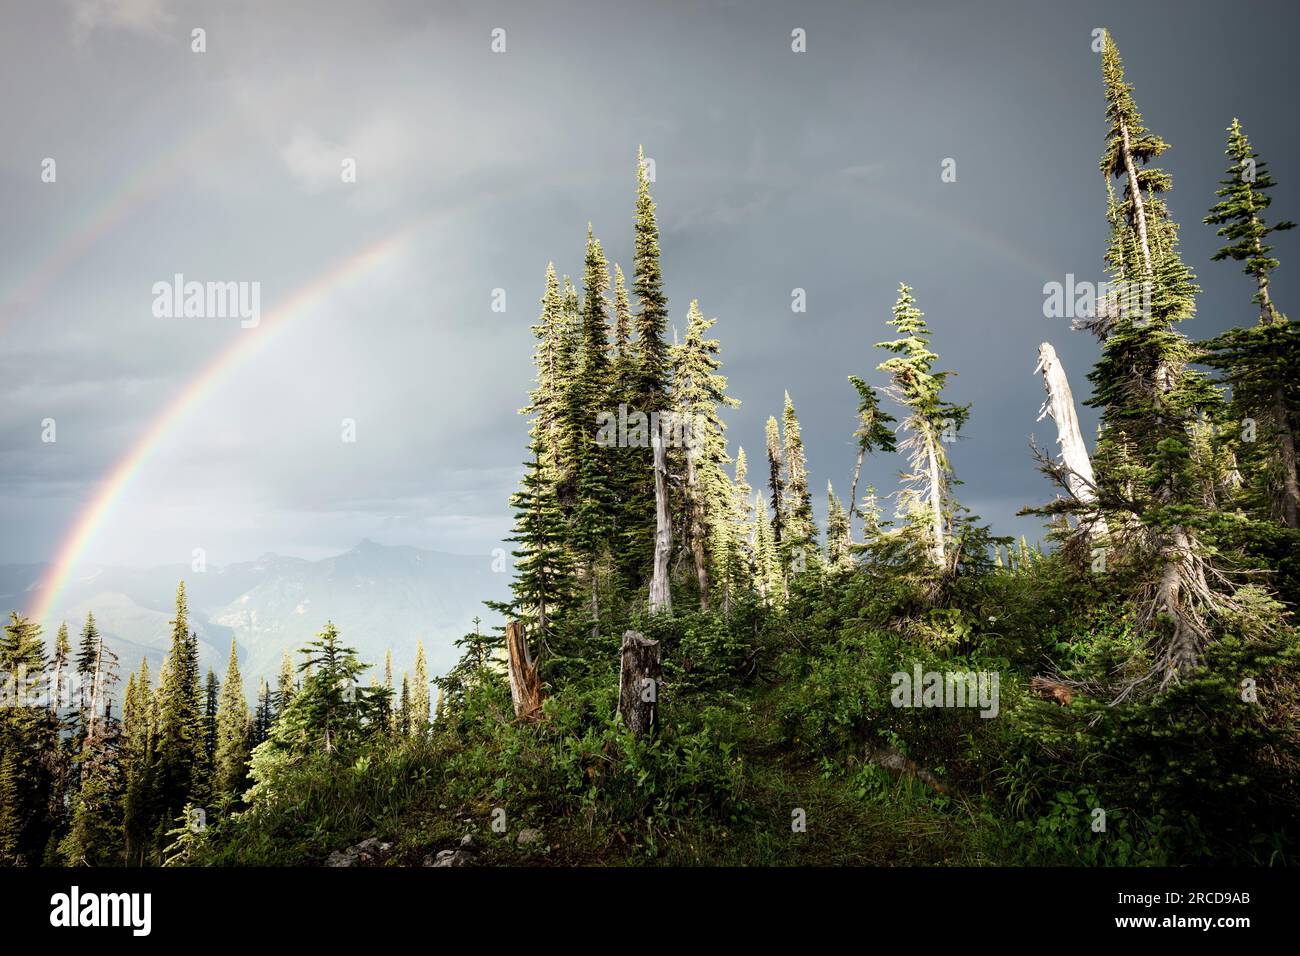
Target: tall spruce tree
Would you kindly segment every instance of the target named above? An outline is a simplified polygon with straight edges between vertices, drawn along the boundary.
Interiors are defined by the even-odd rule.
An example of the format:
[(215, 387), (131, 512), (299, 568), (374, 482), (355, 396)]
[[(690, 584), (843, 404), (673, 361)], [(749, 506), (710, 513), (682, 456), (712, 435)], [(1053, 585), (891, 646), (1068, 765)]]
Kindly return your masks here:
[[(639, 147), (637, 165), (637, 193), (634, 228), (633, 290), (636, 302), (633, 324), (636, 332), (634, 369), (629, 403), (633, 409), (658, 422), (671, 408), (671, 355), (665, 337), (669, 319), (667, 298), (663, 290), (656, 208), (650, 192), (649, 174), (643, 150)], [(628, 484), (623, 533), (627, 556), (624, 566), (634, 569), (648, 579), (653, 557), (656, 530), (655, 477), (652, 437), (645, 447), (638, 447), (639, 454), (631, 471), (637, 480)]]
[(216, 745), (214, 766), (213, 791), (218, 799), (237, 797), (246, 785), (250, 737), (250, 721), (247, 703), (244, 695), (238, 659), (236, 642), (232, 639), (227, 669), (216, 714)]
[(785, 472), (784, 455), (778, 422), (774, 416), (769, 416), (765, 426), (765, 435), (768, 465), (768, 483), (772, 513), (771, 522), (771, 533), (774, 546), (778, 549), (781, 547), (784, 528), (784, 516), (786, 509), (784, 498), (785, 492)]
[(1245, 474), (1249, 475), (1250, 506), (1291, 529), (1300, 528), (1300, 483), (1297, 479), (1296, 429), (1300, 424), (1300, 333), (1275, 306), (1270, 291), (1272, 271), (1280, 265), (1266, 241), (1272, 233), (1293, 228), (1295, 223), (1283, 220), (1270, 225), (1262, 217), (1272, 202), (1268, 191), (1276, 185), (1236, 118), (1229, 127), (1226, 154), (1232, 160), (1216, 194), (1221, 200), (1212, 207), (1204, 222), (1219, 226), (1217, 234), (1229, 242), (1211, 257), (1215, 260), (1231, 259), (1243, 263), (1242, 271), (1253, 279), (1256, 288), (1252, 301), (1259, 307), (1258, 322), (1252, 327), (1231, 329), (1206, 344), (1205, 364), (1222, 370), (1233, 395), (1229, 411), (1235, 431), (1249, 439), (1236, 442), (1235, 452)]
[(202, 728), (196, 642), (191, 638), (184, 582), (178, 584), (170, 647), (162, 668), (158, 693), (157, 783), (160, 812), (166, 820), (173, 820), (188, 802), (195, 783), (196, 757), (202, 738)]
[(565, 318), (564, 301), (553, 262), (547, 265), (544, 290), (541, 300), (542, 310), (537, 323), (531, 326), (536, 342), (533, 358), (536, 374), (534, 387), (530, 393), (528, 405), (520, 410), (521, 414), (531, 415), (530, 437), (540, 451), (542, 462), (554, 479), (558, 477), (558, 457), (560, 446), (560, 420), (563, 413), (564, 389), (564, 328)]
[(57, 717), (62, 709), (72, 704), (65, 686), (68, 682), (71, 659), (71, 649), (67, 623), (62, 622), (57, 632), (55, 644), (55, 652), (51, 662), (50, 685), (47, 692), (48, 704), (52, 714)]
[(8, 858), (9, 862), (40, 863), (46, 839), (43, 823), (50, 790), (49, 770), (45, 758), (55, 739), (47, 708), (40, 706), (45, 688), (45, 647), (40, 625), (14, 612), (0, 637), (0, 710), (0, 757), (9, 767), (0, 774), (0, 797), (8, 793), (7, 801), (13, 812), (0, 815), (0, 859)]
[(1147, 569), (1137, 617), (1151, 639), (1151, 671), (1161, 675), (1160, 686), (1194, 669), (1212, 630), (1208, 619), (1221, 606), (1196, 528), (1209, 516), (1195, 502), (1196, 486), (1189, 434), (1198, 413), (1217, 404), (1218, 396), (1206, 376), (1188, 367), (1194, 350), (1176, 326), (1194, 314), (1197, 286), (1178, 252), (1178, 231), (1164, 199), (1173, 182), (1168, 172), (1150, 165), (1169, 145), (1144, 127), (1115, 44), (1108, 33), (1103, 37), (1102, 66), (1109, 129), (1100, 166), (1109, 181), (1123, 179), (1121, 195), (1108, 190), (1111, 233), (1106, 262), (1120, 301), (1108, 306), (1100, 359), (1088, 377), (1095, 388), (1088, 404), (1101, 409), (1102, 430), (1094, 460), (1098, 477), (1098, 504), (1106, 512), (1112, 540), (1134, 563)]
[(853, 569), (853, 562), (851, 548), (850, 526), (848, 515), (834, 492), (832, 483), (828, 481), (827, 487), (828, 509), (827, 532), (827, 563), (830, 570), (837, 572)]
[(390, 731), (395, 732), (396, 712), (392, 705), (394, 700), (393, 669), (392, 664), (392, 650), (386, 648), (383, 679), (383, 686), (388, 704), (386, 718)]
[(637, 194), (634, 230), (634, 270), (633, 289), (638, 305), (635, 317), (637, 366), (635, 399), (638, 407), (646, 413), (669, 410), (668, 396), (671, 378), (669, 348), (664, 336), (668, 325), (668, 301), (663, 291), (656, 207), (650, 193), (650, 183), (643, 150), (639, 147), (637, 167)]
[(87, 614), (87, 618), (82, 630), (76, 658), (76, 669), (79, 687), (79, 707), (81, 714), (80, 732), (84, 735), (91, 710), (91, 696), (93, 688), (93, 674), (99, 650), (100, 635), (92, 612)]
[(413, 737), (422, 738), (427, 734), (430, 717), (430, 699), (431, 687), (424, 648), (421, 640), (417, 641), (413, 680), (410, 690), (410, 732)]
[(783, 566), (788, 573), (799, 574), (813, 569), (820, 564), (820, 554), (816, 542), (817, 530), (812, 509), (807, 462), (799, 423), (790, 395), (785, 392), (782, 420), (782, 430), (785, 483), (783, 494), (784, 509), (780, 550)]
[(12, 746), (0, 751), (0, 865), (11, 866), (19, 864), (23, 859), (22, 850), (23, 820), (21, 812), (22, 798), (18, 783), (19, 778), (18, 753)]
[(782, 574), (771, 522), (766, 504), (761, 495), (756, 495), (754, 502), (756, 516), (754, 549), (755, 577), (755, 590), (764, 603), (770, 606), (776, 606), (784, 601), (784, 579)]
[(734, 522), (732, 530), (733, 549), (738, 565), (738, 586), (744, 590), (755, 590), (754, 576), (756, 572), (754, 535), (755, 531), (754, 508), (751, 499), (754, 492), (748, 481), (748, 461), (744, 448), (738, 446), (736, 455), (732, 491), (734, 501), (732, 513)]
[(589, 223), (588, 227), (581, 313), (582, 331), (578, 369), (568, 384), (566, 403), (570, 429), (575, 438), (576, 497), (572, 515), (571, 542), (582, 563), (582, 571), (588, 596), (588, 610), (594, 635), (600, 619), (600, 589), (610, 555), (610, 546), (618, 516), (612, 483), (612, 450), (618, 443), (610, 440), (608, 426), (598, 429), (598, 423), (618, 414), (610, 408), (611, 372), (608, 337), (608, 312), (604, 293), (610, 284), (607, 265), (602, 248)]
[(880, 409), (876, 390), (858, 376), (850, 375), (849, 380), (858, 395), (858, 426), (854, 433), (858, 451), (850, 492), (847, 518), (851, 539), (853, 518), (857, 510), (857, 488), (864, 459), (867, 454), (878, 450), (892, 452), (896, 450), (894, 431), (897, 419)]
[(287, 649), (282, 652), (280, 668), (275, 699), (275, 712), (277, 716), (285, 711), (292, 698), (295, 688), (295, 680), (292, 661)]
[(909, 454), (910, 471), (902, 476), (905, 486), (901, 502), (907, 530), (921, 543), (931, 565), (942, 570), (949, 566), (948, 536), (954, 510), (949, 491), (953, 476), (944, 445), (967, 420), (970, 408), (945, 401), (942, 392), (951, 373), (932, 369), (938, 357), (930, 348), (930, 332), (907, 284), (901, 284), (890, 322), (900, 337), (876, 344), (895, 355), (877, 367), (892, 377), (887, 394), (910, 412), (901, 426), (908, 436), (900, 448)]
[[(724, 467), (731, 462), (725, 448), (725, 426), (720, 417), (720, 408), (739, 406), (739, 402), (726, 394), (726, 377), (718, 373), (720, 342), (707, 336), (717, 319), (705, 319), (696, 300), (691, 301), (688, 312), (686, 334), (670, 351), (675, 403), (673, 431), (684, 440), (679, 450), (684, 466), (684, 543), (695, 565), (701, 610), (709, 609), (710, 571), (715, 577), (728, 574), (732, 494)], [(729, 604), (731, 580), (722, 581), (724, 598)]]
[(299, 667), (303, 680), (288, 709), (275, 723), (267, 743), (272, 751), (301, 755), (316, 753), (332, 757), (352, 752), (372, 734), (378, 735), (385, 729), (378, 720), (377, 695), (372, 688), (358, 686), (358, 677), (367, 670), (367, 665), (360, 661), (354, 649), (342, 643), (337, 628), (328, 621), (321, 633), (302, 650), (303, 662)]
[[(512, 496), (512, 505), (516, 509), (515, 533), (506, 540), (519, 546), (511, 552), (515, 560), (515, 578), (511, 583), (512, 601), (502, 604), (489, 601), (489, 607), (521, 620), (528, 629), (530, 644), (542, 649), (555, 641), (558, 623), (577, 603), (576, 569), (569, 547), (569, 528), (562, 512), (550, 474), (541, 461), (539, 439), (535, 438), (533, 444), (534, 457), (527, 465), (520, 489)], [(399, 729), (405, 725), (399, 716)], [(406, 693), (404, 688), (402, 698), (405, 705)]]
[(199, 781), (191, 795), (191, 801), (204, 804), (212, 793), (218, 738), (218, 715), (221, 685), (213, 669), (209, 667), (204, 684), (203, 695), (202, 728), (202, 748), (198, 757), (200, 764), (195, 777)]
[(153, 687), (147, 659), (142, 659), (140, 670), (128, 683), (122, 713), (121, 755), (124, 792), (122, 809), (125, 858), (127, 865), (143, 865), (148, 852), (148, 840), (152, 827), (152, 810), (155, 800), (154, 788), (153, 719)]
[(411, 727), (410, 679), (409, 673), (404, 672), (402, 677), (400, 698), (400, 702), (397, 712), (398, 733), (403, 736), (409, 736)]
[(275, 699), (265, 678), (259, 678), (258, 688), (250, 735), (250, 751), (268, 740), (275, 725), (285, 711), (277, 709)]

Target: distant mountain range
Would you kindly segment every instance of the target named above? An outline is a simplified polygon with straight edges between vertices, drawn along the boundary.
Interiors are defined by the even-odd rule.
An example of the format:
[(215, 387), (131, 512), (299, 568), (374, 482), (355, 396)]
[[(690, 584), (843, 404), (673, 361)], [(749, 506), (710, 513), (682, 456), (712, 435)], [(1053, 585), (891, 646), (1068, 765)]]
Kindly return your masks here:
[[(490, 555), (455, 555), (405, 546), (386, 546), (367, 540), (339, 556), (314, 561), (268, 554), (259, 559), (197, 573), (185, 564), (142, 569), (95, 567), (68, 584), (48, 619), (41, 621), (50, 644), (60, 622), (67, 621), (74, 645), (89, 611), (120, 659), (123, 676), (147, 658), (155, 678), (167, 650), (177, 582), (185, 580), (192, 629), (199, 635), (201, 668), (224, 676), (232, 636), (237, 642), (242, 676), (251, 701), (259, 676), (274, 682), (283, 650), (295, 651), (317, 635), (328, 619), (336, 624), (345, 643), (357, 649), (363, 662), (382, 668), (385, 650), (392, 649), (396, 679), (414, 666), (416, 640), (423, 640), (431, 674), (445, 672), (457, 659), (453, 641), (473, 628), (473, 617), (481, 616), (484, 631), (501, 622), (481, 602), (508, 597), (509, 574), (493, 572)], [(0, 565), (0, 608), (21, 610), (31, 605), (45, 565)]]

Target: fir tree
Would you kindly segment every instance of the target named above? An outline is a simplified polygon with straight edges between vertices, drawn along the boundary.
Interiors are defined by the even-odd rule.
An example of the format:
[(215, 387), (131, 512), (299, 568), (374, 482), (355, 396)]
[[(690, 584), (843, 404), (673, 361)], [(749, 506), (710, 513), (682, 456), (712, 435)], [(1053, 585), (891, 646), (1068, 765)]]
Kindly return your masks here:
[(597, 422), (617, 413), (609, 408), (611, 368), (607, 335), (608, 319), (604, 295), (609, 283), (607, 264), (599, 241), (588, 225), (582, 309), (582, 337), (578, 370), (568, 384), (566, 403), (574, 445), (576, 480), (575, 502), (572, 514), (571, 543), (582, 560), (593, 633), (600, 618), (601, 569), (607, 561), (618, 514), (612, 486), (612, 457), (609, 450), (617, 443), (607, 439), (608, 428), (597, 430)]
[(1127, 302), (1107, 309), (1101, 356), (1089, 377), (1095, 388), (1089, 404), (1100, 408), (1103, 428), (1095, 456), (1099, 506), (1106, 512), (1113, 539), (1136, 564), (1150, 565), (1138, 619), (1153, 641), (1153, 670), (1162, 673), (1162, 685), (1194, 668), (1210, 635), (1207, 617), (1222, 605), (1207, 574), (1206, 555), (1194, 528), (1207, 516), (1194, 511), (1196, 487), (1189, 435), (1196, 416), (1219, 399), (1206, 377), (1188, 367), (1194, 352), (1176, 325), (1195, 314), (1194, 277), (1179, 256), (1177, 230), (1163, 197), (1173, 183), (1168, 173), (1148, 164), (1169, 146), (1143, 126), (1114, 43), (1106, 33), (1102, 57), (1109, 129), (1100, 167), (1110, 180), (1123, 176), (1124, 186), (1120, 199), (1110, 190), (1111, 239), (1106, 260), (1114, 283)]
[(321, 633), (302, 650), (304, 660), (299, 669), (304, 681), (285, 712), (275, 723), (267, 743), (272, 751), (293, 754), (316, 753), (331, 757), (350, 752), (372, 733), (379, 733), (384, 729), (377, 719), (379, 714), (375, 689), (358, 687), (357, 678), (368, 669), (358, 658), (354, 649), (342, 644), (337, 628), (328, 621)]
[(421, 640), (417, 642), (413, 679), (409, 699), (409, 724), (411, 737), (422, 738), (427, 734), (430, 715), (430, 682), (424, 649)]
[(780, 547), (782, 562), (787, 572), (800, 573), (819, 563), (819, 553), (816, 542), (817, 531), (812, 508), (807, 465), (800, 427), (791, 398), (786, 391), (783, 412), (783, 452), (785, 471), (785, 486), (782, 497), (784, 509)]
[(755, 551), (755, 524), (754, 509), (751, 498), (755, 492), (748, 481), (748, 460), (743, 447), (737, 447), (732, 487), (733, 503), (732, 549), (737, 565), (736, 575), (738, 587), (743, 590), (755, 590), (754, 577), (756, 572)]
[(200, 755), (202, 763), (199, 775), (202, 785), (197, 788), (197, 792), (191, 794), (191, 798), (200, 802), (205, 802), (213, 784), (218, 740), (218, 714), (220, 699), (220, 683), (213, 669), (209, 667), (205, 682), (202, 725), (203, 729), (203, 747)]
[(637, 192), (635, 224), (633, 290), (638, 302), (635, 323), (637, 334), (637, 364), (635, 400), (637, 407), (648, 414), (653, 411), (663, 412), (669, 410), (670, 356), (665, 338), (668, 322), (668, 303), (662, 288), (659, 241), (654, 202), (650, 194), (648, 173), (643, 151), (638, 149)]
[(544, 647), (555, 637), (558, 620), (576, 605), (576, 572), (568, 546), (568, 529), (549, 478), (537, 454), (534, 442), (535, 455), (512, 500), (516, 513), (515, 534), (506, 540), (520, 545), (514, 552), (516, 575), (511, 584), (514, 600), (504, 605), (489, 603), (491, 607), (525, 622), (535, 646)]
[(785, 466), (779, 426), (775, 417), (771, 415), (766, 422), (765, 434), (768, 464), (770, 501), (772, 511), (771, 524), (771, 533), (774, 546), (779, 550), (782, 543), (784, 524), (784, 516), (786, 508), (784, 500), (785, 488)]
[(52, 662), (51, 682), (47, 694), (50, 710), (57, 717), (61, 709), (73, 703), (64, 692), (64, 686), (67, 681), (71, 656), (69, 634), (66, 622), (60, 624), (56, 637), (55, 652)]
[(116, 721), (106, 716), (103, 727), (95, 735), (87, 737), (82, 756), (82, 779), (72, 804), (69, 829), (59, 848), (67, 865), (105, 866), (119, 862), (121, 849), (122, 795), (121, 769), (118, 756), (119, 730)]
[(848, 516), (841, 503), (834, 493), (832, 484), (828, 481), (827, 487), (828, 505), (827, 540), (827, 562), (830, 569), (836, 571), (850, 570), (853, 566), (851, 547), (850, 528)]
[(768, 606), (780, 604), (784, 599), (784, 582), (771, 523), (766, 506), (761, 495), (756, 495), (754, 505), (756, 513), (756, 523), (754, 551), (756, 591)]
[(125, 841), (125, 855), (128, 865), (141, 865), (147, 852), (146, 846), (151, 827), (151, 814), (154, 801), (153, 762), (153, 690), (147, 659), (142, 659), (140, 672), (129, 680), (122, 711), (122, 769), (124, 785), (123, 808), (123, 829)]
[(385, 653), (385, 659), (383, 679), (383, 687), (387, 705), (385, 716), (387, 724), (391, 732), (396, 732), (396, 713), (391, 705), (394, 695), (392, 660), (392, 649), (387, 649)]
[(967, 420), (970, 408), (946, 402), (941, 394), (951, 373), (932, 370), (938, 356), (929, 349), (930, 332), (908, 286), (901, 284), (890, 323), (900, 336), (876, 346), (895, 354), (877, 367), (891, 376), (890, 396), (910, 412), (902, 426), (908, 436), (901, 448), (909, 453), (910, 472), (902, 476), (906, 485), (902, 505), (909, 527), (923, 544), (930, 563), (941, 570), (949, 566), (948, 529), (955, 511), (948, 492), (953, 477), (944, 445)]
[(858, 451), (850, 493), (847, 518), (851, 537), (853, 516), (857, 510), (857, 488), (863, 462), (866, 454), (879, 450), (892, 452), (896, 450), (893, 426), (897, 423), (894, 418), (880, 409), (876, 391), (860, 377), (850, 375), (849, 380), (859, 397), (858, 414), (858, 427), (854, 433)]
[(404, 671), (401, 686), (400, 702), (397, 712), (398, 733), (403, 736), (409, 736), (411, 728), (411, 710), (409, 674)]
[(282, 651), (282, 655), (275, 700), (275, 712), (277, 716), (285, 711), (293, 696), (295, 685), (293, 666), (288, 650)]
[(196, 756), (202, 737), (200, 698), (197, 676), (197, 646), (190, 634), (184, 583), (180, 582), (177, 591), (175, 616), (172, 622), (171, 645), (162, 669), (158, 694), (159, 726), (157, 744), (159, 807), (164, 819), (173, 820), (185, 805), (195, 784)]
[(626, 289), (624, 275), (619, 265), (615, 263), (612, 289), (614, 298), (614, 314), (613, 361), (612, 376), (615, 383), (623, 383), (630, 380), (635, 370), (635, 357), (630, 300)]
[(564, 302), (553, 262), (547, 265), (544, 292), (541, 300), (542, 310), (538, 322), (531, 327), (537, 342), (533, 358), (536, 371), (535, 386), (530, 393), (530, 402), (520, 413), (531, 415), (530, 436), (539, 449), (544, 464), (553, 478), (558, 477), (558, 457), (560, 446), (560, 419), (563, 413), (564, 379), (563, 375), (564, 323), (565, 315)]
[(96, 635), (96, 659), (91, 672), (92, 688), (87, 732), (81, 742), (79, 755), (80, 779), (71, 803), (68, 831), (60, 842), (59, 850), (68, 865), (106, 865), (120, 862), (123, 786), (120, 757), (121, 741), (120, 724), (112, 715), (112, 688), (118, 681), (116, 666), (117, 656), (105, 646), (102, 635)]
[(76, 658), (76, 668), (79, 680), (79, 706), (81, 713), (81, 722), (80, 733), (85, 733), (91, 706), (91, 697), (93, 686), (93, 674), (99, 650), (100, 637), (93, 613), (88, 613), (86, 622), (83, 627)]
[[(716, 575), (726, 575), (733, 498), (724, 465), (731, 463), (725, 448), (725, 426), (718, 413), (722, 407), (738, 407), (739, 402), (726, 394), (726, 377), (718, 373), (720, 344), (717, 339), (707, 337), (717, 319), (705, 319), (695, 299), (689, 306), (685, 338), (671, 349), (676, 405), (674, 429), (685, 437), (685, 543), (695, 565), (701, 610), (709, 609), (710, 569)], [(731, 581), (724, 581), (724, 599), (729, 603)]]
[[(637, 194), (634, 229), (633, 291), (637, 303), (633, 321), (636, 332), (635, 357), (629, 404), (632, 409), (652, 419), (657, 414), (660, 418), (671, 411), (671, 357), (665, 337), (668, 325), (668, 302), (663, 290), (658, 229), (654, 202), (650, 193), (648, 172), (643, 151), (638, 149)], [(652, 568), (656, 528), (655, 473), (653, 461), (653, 439), (651, 435), (651, 440), (627, 457), (636, 464), (629, 471), (624, 512), (626, 519), (621, 531), (624, 537), (626, 557), (623, 566), (648, 577), (647, 569)]]
[(270, 738), (273, 727), (286, 711), (278, 711), (268, 684), (264, 677), (259, 682), (250, 735), (249, 746), (252, 750)]
[(14, 612), (0, 637), (0, 757), (13, 761), (12, 779), (18, 797), (10, 802), (14, 815), (0, 825), (8, 833), (0, 833), (0, 842), (13, 843), (12, 856), (39, 863), (45, 840), (40, 825), (49, 799), (50, 777), (46, 756), (55, 739), (54, 726), (43, 703), (45, 659), (45, 647), (40, 625)]
[[(1273, 232), (1294, 228), (1292, 221), (1267, 224), (1262, 216), (1272, 202), (1268, 192), (1275, 184), (1236, 118), (1230, 126), (1226, 153), (1232, 160), (1217, 195), (1221, 199), (1210, 211), (1204, 222), (1220, 226), (1217, 233), (1229, 242), (1211, 258), (1218, 260), (1230, 259), (1244, 263), (1242, 271), (1255, 281), (1254, 301), (1259, 307), (1258, 323), (1250, 328), (1234, 328), (1207, 343), (1205, 364), (1223, 370), (1232, 392), (1230, 415), (1233, 431), (1244, 430), (1250, 440), (1236, 443), (1245, 473), (1250, 475), (1251, 505), (1289, 528), (1300, 528), (1300, 483), (1297, 479), (1296, 429), (1300, 421), (1300, 334), (1274, 304), (1270, 289), (1270, 275), (1280, 265), (1266, 241)], [(1250, 423), (1258, 423), (1257, 434), (1251, 434)]]
[(21, 796), (18, 784), (18, 762), (16, 749), (11, 747), (0, 751), (0, 865), (13, 866), (21, 861), (20, 851), (23, 827), (20, 812)]
[(213, 790), (219, 798), (236, 796), (243, 791), (246, 782), (250, 732), (248, 707), (243, 691), (236, 642), (232, 639), (228, 664), (216, 717), (216, 743)]

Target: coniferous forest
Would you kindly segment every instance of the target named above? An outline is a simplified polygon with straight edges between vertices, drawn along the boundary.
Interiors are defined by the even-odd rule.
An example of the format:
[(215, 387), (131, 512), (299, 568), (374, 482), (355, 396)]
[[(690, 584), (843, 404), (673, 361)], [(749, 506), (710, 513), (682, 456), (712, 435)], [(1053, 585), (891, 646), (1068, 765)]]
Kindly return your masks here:
[[(48, 632), (16, 610), (4, 628), (0, 657), (9, 705), (0, 710), (0, 863), (17, 867), (674, 865), (1291, 866), (1300, 862), (1300, 508), (1295, 434), (1300, 427), (1300, 335), (1272, 291), (1275, 235), (1294, 225), (1269, 204), (1274, 182), (1242, 123), (1225, 116), (1222, 184), (1213, 197), (1177, 193), (1159, 116), (1144, 116), (1113, 36), (1103, 34), (1095, 106), (1104, 119), (1095, 212), (1110, 237), (1095, 253), (1108, 279), (1070, 333), (1096, 340), (1087, 380), (1069, 381), (1050, 342), (1037, 355), (1045, 396), (1038, 438), (1022, 465), (1041, 472), (1041, 495), (1022, 506), (1048, 529), (1040, 543), (1000, 535), (965, 506), (950, 452), (982, 408), (956, 400), (952, 379), (963, 363), (926, 324), (928, 291), (900, 274), (892, 314), (866, 316), (859, 372), (840, 385), (857, 423), (833, 486), (813, 488), (796, 393), (770, 409), (762, 448), (728, 440), (727, 348), (741, 333), (700, 304), (667, 301), (657, 203), (673, 199), (628, 155), (628, 201), (635, 209), (632, 262), (612, 263), (587, 222), (581, 273), (564, 276), (539, 249), (533, 382), (511, 382), (529, 426), (513, 513), (511, 598), (491, 605), (505, 626), (468, 625), (454, 669), (433, 674), (422, 649), (404, 674), (389, 660), (362, 660), (322, 607), (318, 639), (283, 660), (280, 676), (248, 700), (234, 645), (225, 671), (202, 673), (183, 581), (179, 583), (162, 672), (113, 653), (92, 616)], [(1224, 334), (1197, 337), (1200, 282), (1235, 283), (1239, 317)], [(1222, 242), (1213, 262), (1190, 262), (1180, 251), (1180, 230), (1212, 230)], [(866, 461), (891, 463), (895, 487), (860, 482)], [(1082, 405), (1101, 415), (1097, 435), (1080, 432)]]

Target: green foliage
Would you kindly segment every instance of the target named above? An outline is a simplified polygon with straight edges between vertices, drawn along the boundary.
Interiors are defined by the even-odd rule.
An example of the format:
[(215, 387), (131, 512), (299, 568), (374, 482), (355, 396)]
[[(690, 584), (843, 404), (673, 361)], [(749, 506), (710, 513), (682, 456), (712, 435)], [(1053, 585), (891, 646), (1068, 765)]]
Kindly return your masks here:
[[(1176, 329), (1195, 313), (1196, 279), (1180, 258), (1166, 172), (1149, 165), (1169, 147), (1144, 126), (1109, 34), (1101, 55), (1108, 131), (1100, 166), (1107, 177), (1108, 272), (1119, 285), (1149, 289), (1149, 313), (1128, 315), (1108, 299), (1093, 323), (1102, 353), (1090, 377), (1105, 427), (1097, 448), (1098, 501), (1054, 501), (1050, 549), (993, 535), (957, 502), (947, 449), (971, 413), (944, 396), (948, 380), (911, 289), (901, 285), (879, 369), (906, 415), (899, 444), (875, 388), (856, 376), (858, 458), (847, 511), (828, 483), (824, 553), (811, 503), (808, 453), (790, 395), (766, 427), (767, 493), (754, 496), (743, 449), (731, 463), (721, 409), (731, 407), (712, 321), (692, 301), (682, 342), (669, 348), (656, 212), (645, 162), (638, 163), (632, 296), (589, 227), (581, 292), (549, 264), (537, 324), (528, 454), (515, 508), (513, 599), (495, 608), (523, 625), (545, 696), (540, 712), (515, 717), (499, 631), (466, 633), (457, 665), (431, 681), (422, 644), (395, 706), (391, 654), (379, 685), (356, 686), (367, 667), (328, 622), (295, 671), (286, 655), (275, 693), (263, 679), (251, 722), (233, 644), (224, 684), (202, 688), (182, 582), (166, 661), (156, 693), (146, 664), (127, 683), (120, 728), (93, 699), (69, 718), (43, 706), (0, 709), (0, 863), (304, 865), (373, 835), (397, 844), (387, 864), (416, 864), (470, 832), (483, 863), (1290, 865), (1300, 862), (1300, 638), (1291, 607), (1300, 577), (1296, 527), (1283, 493), (1294, 478), (1295, 334), (1269, 297), (1269, 226), (1260, 219), (1271, 184), (1237, 123), (1229, 131), (1230, 168), (1209, 219), (1230, 243), (1215, 257), (1242, 261), (1256, 282), (1261, 324), (1195, 347)], [(700, 427), (689, 449), (669, 454), (673, 613), (648, 614), (646, 591), (655, 514), (649, 450), (598, 441), (598, 416), (623, 404), (641, 413), (678, 411)], [(630, 628), (658, 642), (662, 668), (655, 730), (634, 737), (617, 714), (621, 639)], [(15, 613), (0, 640), (0, 673), (21, 693), (73, 661), (64, 627), (48, 663), (39, 627)], [(856, 485), (866, 453), (908, 451), (897, 521), (882, 521), (874, 488), (860, 511)], [(903, 688), (963, 674), (998, 679), (993, 702), (915, 698)], [(88, 616), (75, 666), (101, 688), (113, 678), (94, 619)], [(1088, 533), (1065, 518), (1091, 509), (1107, 516), (1106, 568), (1093, 567)], [(1192, 364), (1200, 360), (1222, 371), (1231, 399)], [(1235, 430), (1255, 414), (1264, 425), (1257, 445)], [(192, 812), (212, 795), (207, 828), (194, 827)], [(545, 834), (539, 843), (513, 839), (526, 826)], [(853, 514), (863, 515), (863, 540), (854, 541)], [(430, 682), (439, 698), (430, 722)]]

